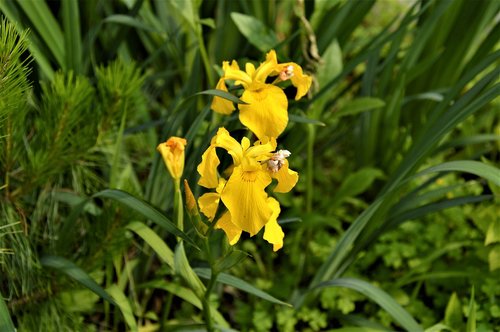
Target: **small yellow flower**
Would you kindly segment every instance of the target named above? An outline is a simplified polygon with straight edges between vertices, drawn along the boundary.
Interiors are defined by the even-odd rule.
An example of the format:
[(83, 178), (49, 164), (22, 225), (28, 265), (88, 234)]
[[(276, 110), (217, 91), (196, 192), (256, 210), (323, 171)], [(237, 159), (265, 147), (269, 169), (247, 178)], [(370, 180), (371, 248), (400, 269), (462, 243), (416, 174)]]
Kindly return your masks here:
[(167, 141), (158, 145), (157, 149), (161, 154), (163, 158), (165, 164), (169, 172), (173, 179), (178, 180), (181, 178), (183, 171), (184, 167), (185, 155), (185, 147), (187, 142), (184, 138), (176, 137), (170, 137)]
[[(276, 220), (280, 212), (279, 203), (273, 198), (269, 197), (265, 190), (271, 183), (274, 177), (278, 183), (274, 190), (276, 192), (287, 192), (293, 188), (298, 180), (298, 174), (294, 171), (289, 169), (286, 157), (290, 155), (289, 151), (283, 150), (273, 153), (276, 148), (276, 140), (264, 139), (251, 146), (248, 138), (243, 138), (240, 144), (232, 137), (226, 129), (220, 128), (202, 157), (202, 161), (197, 169), (201, 176), (199, 184), (207, 188), (216, 189), (216, 192), (207, 193), (201, 196), (198, 201), (202, 213), (210, 220), (214, 220), (220, 201), (229, 210), (222, 214), (221, 218), (217, 221), (216, 228), (222, 228), (225, 232), (231, 245), (236, 244), (243, 230), (252, 236), (256, 234), (265, 226), (264, 239), (273, 244), (274, 251), (282, 247), (284, 234)], [(232, 171), (227, 180), (219, 176), (216, 168), (220, 163), (216, 153), (216, 148), (223, 148), (231, 155), (233, 162)]]
[[(288, 80), (297, 88), (296, 101), (305, 95), (310, 88), (312, 80), (310, 76), (304, 74), (300, 66), (292, 62), (279, 64), (274, 49), (266, 55), (266, 60), (256, 69), (252, 63), (246, 63), (244, 72), (233, 59), (231, 64), (227, 61), (222, 62), (224, 74), (220, 79), (215, 89), (227, 91), (226, 80), (232, 80), (237, 85), (243, 86), (244, 91), (240, 99), (246, 103), (239, 105), (239, 120), (247, 127), (260, 139), (267, 137), (278, 137), (286, 128), (288, 121), (288, 101), (283, 90), (274, 84)], [(218, 113), (231, 114), (235, 109), (233, 103), (220, 97), (213, 97), (212, 109)], [(277, 77), (273, 83), (266, 83), (267, 78), (271, 76)]]

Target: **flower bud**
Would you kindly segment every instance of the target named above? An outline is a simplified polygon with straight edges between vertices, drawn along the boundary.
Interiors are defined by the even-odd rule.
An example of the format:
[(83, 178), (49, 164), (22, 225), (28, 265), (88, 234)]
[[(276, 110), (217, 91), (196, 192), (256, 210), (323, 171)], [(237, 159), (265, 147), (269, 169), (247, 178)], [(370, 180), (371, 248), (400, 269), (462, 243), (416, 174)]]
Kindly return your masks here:
[(184, 138), (176, 137), (170, 137), (167, 141), (158, 145), (157, 149), (161, 154), (163, 158), (165, 164), (167, 168), (173, 179), (178, 180), (181, 178), (183, 171), (184, 167), (185, 155), (185, 147), (187, 142)]

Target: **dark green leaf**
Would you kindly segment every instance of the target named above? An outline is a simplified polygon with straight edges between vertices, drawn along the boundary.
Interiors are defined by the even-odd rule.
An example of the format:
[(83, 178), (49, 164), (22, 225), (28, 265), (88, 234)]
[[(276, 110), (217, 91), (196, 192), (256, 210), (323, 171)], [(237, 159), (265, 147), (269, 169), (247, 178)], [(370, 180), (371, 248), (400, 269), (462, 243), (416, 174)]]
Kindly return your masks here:
[(198, 95), (202, 94), (215, 96), (223, 98), (238, 104), (248, 104), (230, 93), (226, 91), (215, 89), (208, 89), (210, 90), (206, 90), (196, 93), (195, 96)]
[(276, 35), (272, 30), (267, 27), (259, 20), (255, 17), (235, 12), (231, 13), (231, 17), (239, 30), (248, 40), (249, 42), (262, 52), (267, 52), (273, 48), (278, 44), (278, 39)]
[(9, 312), (2, 295), (0, 293), (0, 331), (11, 332), (15, 332), (16, 330), (10, 316)]

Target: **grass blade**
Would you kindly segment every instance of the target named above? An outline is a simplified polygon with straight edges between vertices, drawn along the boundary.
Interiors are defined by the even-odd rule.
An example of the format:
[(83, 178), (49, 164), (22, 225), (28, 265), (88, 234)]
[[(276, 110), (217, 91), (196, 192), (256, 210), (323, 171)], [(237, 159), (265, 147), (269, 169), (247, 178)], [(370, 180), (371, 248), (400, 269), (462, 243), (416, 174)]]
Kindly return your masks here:
[(45, 255), (39, 260), (42, 266), (53, 268), (59, 271), (64, 273), (72, 279), (78, 282), (105, 300), (115, 305), (118, 305), (113, 298), (100, 286), (84, 271), (72, 262), (64, 258), (59, 256)]
[(174, 267), (174, 255), (172, 251), (162, 239), (150, 228), (141, 222), (136, 221), (127, 225), (126, 228), (132, 231), (141, 237), (156, 253), (160, 259), (173, 269)]
[(495, 185), (500, 186), (500, 169), (490, 165), (481, 162), (469, 160), (461, 160), (455, 161), (447, 162), (428, 168), (416, 174), (414, 177), (420, 176), (436, 172), (456, 171), (470, 173), (486, 179), (494, 183)]
[[(287, 306), (291, 306), (291, 304), (282, 301), (255, 287), (240, 279), (231, 275), (224, 273), (220, 273), (217, 278), (218, 282), (226, 284), (263, 299), (268, 301), (274, 303)], [(202, 278), (206, 279), (210, 279), (211, 273), (210, 269), (206, 268), (197, 268), (193, 270)]]
[(338, 287), (343, 287), (355, 290), (366, 296), (381, 306), (385, 310), (403, 327), (408, 331), (414, 332), (423, 331), (423, 329), (407, 311), (402, 307), (389, 295), (384, 291), (367, 282), (358, 279), (350, 278), (340, 278), (321, 283), (315, 288)]
[(16, 330), (10, 316), (9, 312), (2, 295), (0, 293), (0, 331), (11, 332), (17, 331)]
[(81, 65), (82, 45), (80, 27), (80, 22), (79, 5), (77, 0), (63, 0), (62, 5), (64, 32), (64, 43), (65, 47), (66, 69), (69, 70), (73, 70), (76, 74), (81, 73), (82, 70)]
[(138, 332), (138, 326), (135, 318), (133, 312), (132, 308), (128, 299), (123, 292), (117, 285), (113, 285), (107, 288), (108, 293), (111, 294), (116, 301), (116, 304), (119, 308), (123, 315), (124, 319), (130, 330), (134, 332)]

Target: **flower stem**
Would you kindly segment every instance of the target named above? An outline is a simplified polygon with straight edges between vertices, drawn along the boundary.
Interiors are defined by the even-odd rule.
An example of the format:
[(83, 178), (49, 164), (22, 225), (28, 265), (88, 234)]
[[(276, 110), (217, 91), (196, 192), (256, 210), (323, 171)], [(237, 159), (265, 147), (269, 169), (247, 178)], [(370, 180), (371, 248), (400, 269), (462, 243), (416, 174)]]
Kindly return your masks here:
[(212, 257), (210, 247), (209, 241), (208, 237), (204, 239), (205, 249), (206, 254), (207, 258), (211, 271), (211, 276), (207, 286), (205, 294), (203, 300), (202, 298), (203, 309), (207, 331), (211, 332), (214, 331), (212, 320), (210, 305), (210, 295), (215, 284), (218, 274), (218, 272), (214, 270), (214, 265), (215, 263)]
[(308, 213), (312, 211), (313, 195), (314, 191), (313, 183), (314, 173), (314, 150), (315, 132), (315, 128), (312, 124), (308, 124), (307, 150), (307, 166), (306, 189), (306, 210)]
[(180, 188), (180, 179), (175, 179), (174, 182), (174, 215), (176, 216), (177, 222), (177, 226), (179, 230), (183, 231), (183, 203), (182, 194)]

